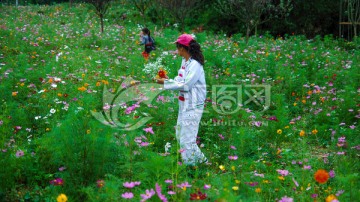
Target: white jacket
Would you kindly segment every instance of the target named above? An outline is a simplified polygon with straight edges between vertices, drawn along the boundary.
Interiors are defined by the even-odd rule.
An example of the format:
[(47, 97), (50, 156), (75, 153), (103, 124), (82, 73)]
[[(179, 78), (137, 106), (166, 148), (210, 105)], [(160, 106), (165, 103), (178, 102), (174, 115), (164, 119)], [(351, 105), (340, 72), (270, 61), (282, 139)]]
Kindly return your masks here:
[(174, 79), (164, 80), (164, 88), (170, 90), (180, 90), (179, 96), (183, 96), (185, 98), (183, 111), (195, 109), (196, 107), (204, 105), (206, 97), (206, 86), (205, 75), (203, 67), (199, 62), (191, 58), (190, 57), (188, 61), (182, 60), (181, 68), (179, 69), (178, 74)]

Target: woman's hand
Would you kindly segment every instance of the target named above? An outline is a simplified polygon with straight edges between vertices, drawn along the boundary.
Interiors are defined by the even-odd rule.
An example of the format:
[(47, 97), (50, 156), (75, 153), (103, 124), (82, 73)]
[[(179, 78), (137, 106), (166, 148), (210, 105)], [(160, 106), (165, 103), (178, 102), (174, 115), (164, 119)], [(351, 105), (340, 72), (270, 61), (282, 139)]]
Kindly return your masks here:
[(160, 84), (164, 84), (164, 81), (168, 78), (155, 78), (157, 83)]

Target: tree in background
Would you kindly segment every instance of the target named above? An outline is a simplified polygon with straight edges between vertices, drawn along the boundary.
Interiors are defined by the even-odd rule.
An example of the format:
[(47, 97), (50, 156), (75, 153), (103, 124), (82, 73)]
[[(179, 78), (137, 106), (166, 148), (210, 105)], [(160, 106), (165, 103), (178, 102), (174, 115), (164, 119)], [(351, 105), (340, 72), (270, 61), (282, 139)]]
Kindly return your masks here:
[(137, 11), (138, 10), (145, 20), (145, 23), (147, 19), (146, 18), (146, 11), (152, 6), (152, 2), (154, 1), (148, 0), (128, 0), (128, 2), (129, 2), (136, 7)]
[(254, 0), (250, 1), (246, 0), (217, 0), (216, 7), (217, 9), (222, 15), (237, 18), (238, 22), (242, 22), (245, 26), (246, 30), (246, 42), (248, 42), (249, 37), (252, 30), (255, 30), (255, 35), (257, 35), (257, 29), (259, 25), (264, 23), (276, 17), (282, 17), (288, 15), (292, 8), (290, 0), (281, 0), (278, 5), (273, 4), (271, 0)]
[(185, 19), (191, 17), (191, 13), (195, 10), (197, 6), (199, 6), (202, 0), (156, 0), (156, 1), (160, 6), (164, 8), (174, 17), (176, 21), (180, 23), (181, 27), (181, 31), (185, 31)]
[(104, 30), (104, 17), (107, 12), (109, 7), (110, 7), (111, 0), (87, 0), (84, 2), (86, 2), (92, 5), (95, 9), (97, 15), (99, 16), (101, 25), (101, 31), (103, 34)]
[(360, 22), (360, 0), (348, 0), (348, 5), (347, 9), (349, 21), (350, 21), (353, 27), (354, 31), (354, 36), (357, 37), (357, 27)]

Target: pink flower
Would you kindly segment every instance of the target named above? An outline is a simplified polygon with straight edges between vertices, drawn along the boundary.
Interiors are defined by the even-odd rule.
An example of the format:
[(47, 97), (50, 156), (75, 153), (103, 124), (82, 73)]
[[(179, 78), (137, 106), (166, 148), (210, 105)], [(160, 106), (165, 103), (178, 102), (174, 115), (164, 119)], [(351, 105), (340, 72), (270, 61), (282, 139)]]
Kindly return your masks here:
[(280, 169), (276, 170), (279, 174), (283, 176), (287, 176), (289, 173), (289, 171), (287, 170), (278, 170)]
[(165, 183), (170, 184), (174, 182), (170, 179), (167, 179), (166, 181), (165, 179)]
[(132, 188), (141, 184), (141, 182), (125, 182), (124, 184), (123, 182), (123, 186), (127, 188)]
[(150, 128), (144, 128), (143, 130), (148, 133), (154, 134), (152, 127), (148, 127)]
[(296, 187), (300, 186), (299, 185), (297, 181), (293, 178), (292, 179)]
[(192, 185), (191, 186), (188, 182), (184, 182), (184, 183), (179, 184), (176, 186), (182, 189), (186, 190), (187, 187), (191, 187)]
[(146, 190), (146, 193), (144, 194), (139, 195), (143, 198), (142, 199), (141, 202), (145, 201), (149, 199), (154, 195), (155, 195), (155, 191), (152, 189), (150, 190)]
[(175, 195), (177, 193), (173, 191), (171, 191), (166, 192), (170, 195)]
[(238, 156), (228, 156), (229, 160), (237, 160), (238, 158)]
[(292, 198), (285, 196), (281, 198), (282, 199), (277, 202), (293, 202), (293, 198)]
[(232, 145), (229, 147), (234, 150), (236, 150), (236, 147)]
[(149, 143), (147, 142), (141, 142), (141, 144), (139, 144), (143, 147), (149, 146)]
[(166, 202), (168, 201), (166, 197), (161, 192), (161, 188), (158, 184), (157, 182), (155, 186), (156, 188), (156, 192), (158, 196), (161, 201)]
[(16, 157), (18, 158), (24, 156), (24, 152), (22, 150), (18, 150), (16, 153)]
[(312, 169), (311, 168), (311, 166), (304, 165), (303, 169), (308, 170)]
[(222, 134), (218, 134), (218, 136), (222, 139), (224, 139), (224, 136)]
[(205, 184), (204, 187), (205, 191), (206, 190), (211, 188), (211, 185), (209, 185)]
[(133, 193), (131, 192), (126, 192), (121, 195), (122, 197), (122, 198), (126, 199), (130, 199), (134, 197)]

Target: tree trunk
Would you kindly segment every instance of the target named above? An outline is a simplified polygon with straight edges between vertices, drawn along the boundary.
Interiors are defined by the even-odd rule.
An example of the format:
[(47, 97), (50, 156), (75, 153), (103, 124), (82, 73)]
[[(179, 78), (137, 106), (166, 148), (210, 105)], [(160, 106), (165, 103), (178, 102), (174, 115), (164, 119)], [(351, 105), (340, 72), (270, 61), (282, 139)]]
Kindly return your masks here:
[(354, 24), (354, 38), (357, 37), (357, 24)]
[(16, 7), (18, 7), (18, 0), (16, 0)]
[(101, 23), (101, 33), (105, 32), (104, 31), (104, 21), (103, 16), (100, 17)]
[(248, 24), (246, 27), (246, 44), (248, 44), (250, 33), (250, 27)]
[(70, 0), (70, 9), (72, 6), (72, 0)]

